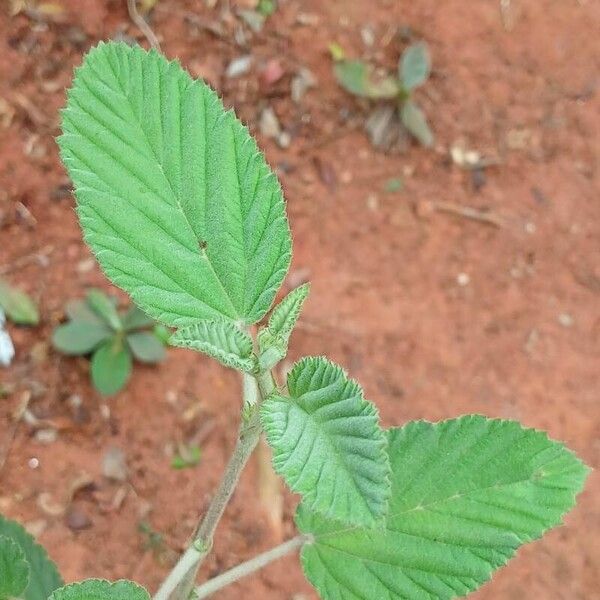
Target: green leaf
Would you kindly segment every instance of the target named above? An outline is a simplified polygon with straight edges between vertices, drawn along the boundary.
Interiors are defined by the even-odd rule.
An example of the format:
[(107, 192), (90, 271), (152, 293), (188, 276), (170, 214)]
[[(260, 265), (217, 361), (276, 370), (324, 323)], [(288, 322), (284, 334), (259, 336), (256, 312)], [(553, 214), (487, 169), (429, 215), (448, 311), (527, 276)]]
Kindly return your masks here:
[(402, 191), (404, 184), (402, 178), (391, 178), (386, 181), (384, 187), (385, 193), (396, 193)]
[(112, 583), (106, 580), (94, 579), (90, 579), (82, 582), (67, 585), (58, 590), (56, 590), (48, 600), (150, 600), (150, 596), (145, 589), (131, 581), (122, 580)]
[(29, 578), (29, 567), (26, 561), (24, 552), (18, 544), (13, 540), (4, 536), (0, 536), (0, 600), (8, 600), (18, 597), (24, 592), (27, 587)]
[(96, 323), (84, 321), (73, 321), (59, 326), (54, 331), (52, 337), (52, 342), (55, 348), (67, 355), (83, 355), (91, 353), (97, 346), (105, 340), (114, 334), (104, 323)]
[(115, 304), (102, 290), (92, 289), (87, 292), (87, 302), (90, 308), (116, 331), (122, 330), (122, 323)]
[(270, 16), (276, 11), (277, 7), (276, 0), (259, 0), (258, 4), (256, 8), (257, 12), (266, 17)]
[(331, 57), (333, 61), (337, 62), (345, 60), (346, 53), (343, 47), (338, 43), (334, 41), (334, 42), (329, 43), (328, 47)]
[(169, 343), (173, 346), (192, 349), (206, 354), (219, 361), (223, 364), (232, 368), (247, 372), (253, 371), (256, 366), (256, 360), (253, 354), (252, 338), (230, 322), (219, 320), (203, 320), (189, 327), (179, 330), (171, 336)]
[(196, 445), (193, 445), (188, 447), (181, 447), (178, 454), (174, 456), (171, 462), (171, 469), (180, 470), (196, 466), (201, 461), (202, 451), (200, 447)]
[(163, 343), (151, 332), (135, 332), (127, 335), (126, 339), (133, 355), (138, 360), (147, 363), (156, 363), (162, 361), (165, 356), (165, 349)]
[(92, 323), (98, 325), (105, 325), (105, 321), (102, 319), (93, 311), (85, 300), (70, 300), (65, 307), (65, 312), (70, 319), (74, 321)]
[(132, 305), (127, 311), (122, 318), (123, 329), (126, 331), (130, 331), (153, 326), (156, 322), (137, 306)]
[(434, 137), (428, 124), (424, 113), (417, 107), (415, 103), (410, 100), (406, 100), (402, 104), (400, 111), (401, 120), (406, 128), (423, 146), (428, 147), (432, 146), (434, 142)]
[(356, 96), (374, 99), (388, 99), (396, 97), (400, 92), (399, 82), (393, 77), (374, 78), (373, 71), (371, 66), (359, 60), (341, 60), (334, 65), (334, 74), (339, 84), (347, 91)]
[(15, 324), (22, 325), (37, 325), (39, 322), (39, 313), (36, 305), (28, 295), (14, 287), (10, 285), (4, 280), (0, 278), (0, 305), (6, 314)]
[(127, 382), (130, 376), (132, 367), (132, 360), (131, 355), (121, 340), (114, 338), (102, 344), (94, 353), (92, 357), (91, 368), (92, 381), (97, 390), (104, 395), (111, 395), (120, 391)]
[(79, 215), (85, 237), (109, 278), (131, 295), (135, 303), (152, 316), (170, 326), (187, 326), (201, 319), (225, 318), (250, 324), (260, 320), (268, 310), (290, 264), (291, 240), (280, 185), (245, 127), (222, 104), (215, 92), (201, 81), (194, 81), (176, 62), (169, 62), (156, 52), (112, 42), (92, 49), (77, 72), (63, 115), (63, 134), (59, 139), (62, 157), (75, 185)]
[(0, 516), (0, 535), (13, 540), (22, 550), (29, 568), (29, 581), (23, 596), (24, 600), (39, 600), (47, 598), (53, 591), (64, 584), (54, 564), (49, 558), (44, 548), (38, 544), (30, 534), (18, 523)]
[(267, 327), (259, 331), (258, 338), (260, 353), (259, 362), (262, 369), (270, 369), (287, 354), (289, 338), (298, 319), (303, 305), (310, 290), (310, 284), (307, 283), (298, 287), (287, 295), (272, 311)]
[(288, 339), (298, 319), (303, 304), (307, 297), (310, 290), (310, 284), (306, 283), (298, 287), (289, 293), (273, 310), (270, 317), (267, 328), (271, 336)]
[(392, 466), (392, 498), (388, 515), (381, 531), (348, 527), (300, 507), (297, 516), (299, 529), (314, 536), (314, 542), (303, 547), (302, 558), (305, 573), (324, 599), (406, 600), (449, 599), (469, 593), (490, 579), (493, 571), (506, 563), (522, 544), (538, 538), (549, 528), (559, 524), (564, 514), (574, 506), (576, 495), (582, 488), (588, 470), (577, 457), (561, 444), (548, 439), (545, 433), (522, 427), (519, 423), (470, 415), (434, 424), (420, 421), (388, 431), (388, 450)]
[(161, 324), (156, 324), (152, 330), (154, 334), (163, 344), (168, 345), (172, 332), (170, 329)]
[(308, 357), (298, 362), (288, 376), (289, 398), (273, 396), (266, 400), (261, 407), (261, 418), (268, 442), (273, 450), (273, 462), (276, 472), (282, 475), (293, 491), (302, 494), (304, 503), (313, 510), (347, 523), (371, 526), (383, 517), (387, 508), (389, 493), (389, 464), (385, 450), (386, 442), (385, 433), (379, 428), (377, 411), (373, 404), (365, 400), (360, 386), (348, 378), (341, 368), (323, 358)]
[(422, 42), (408, 47), (403, 54), (399, 66), (399, 74), (402, 85), (406, 91), (410, 91), (424, 83), (429, 77), (431, 70), (431, 61), (429, 51), (427, 45)]

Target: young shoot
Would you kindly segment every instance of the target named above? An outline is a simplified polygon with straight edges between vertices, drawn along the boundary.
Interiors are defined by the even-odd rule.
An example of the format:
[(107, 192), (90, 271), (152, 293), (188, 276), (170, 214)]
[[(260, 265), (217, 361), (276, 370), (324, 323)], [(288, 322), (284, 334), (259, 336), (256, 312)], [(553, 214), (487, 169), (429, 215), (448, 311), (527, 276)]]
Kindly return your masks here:
[(429, 147), (434, 144), (434, 137), (424, 113), (413, 99), (413, 91), (427, 81), (431, 72), (431, 60), (428, 47), (423, 41), (411, 45), (405, 50), (399, 60), (397, 74), (392, 75), (376, 76), (373, 67), (363, 61), (346, 59), (343, 50), (336, 44), (330, 48), (334, 62), (334, 73), (338, 82), (345, 90), (354, 95), (372, 100), (382, 100), (395, 102), (400, 120), (405, 129), (424, 146)]

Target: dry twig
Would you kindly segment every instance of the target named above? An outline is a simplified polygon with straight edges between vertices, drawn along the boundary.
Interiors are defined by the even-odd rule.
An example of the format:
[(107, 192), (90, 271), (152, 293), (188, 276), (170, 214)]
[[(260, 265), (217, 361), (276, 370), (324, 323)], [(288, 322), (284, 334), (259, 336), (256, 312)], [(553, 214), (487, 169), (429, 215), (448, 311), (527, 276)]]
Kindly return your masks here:
[(475, 209), (470, 207), (464, 206), (449, 202), (438, 201), (431, 203), (431, 208), (436, 211), (443, 212), (464, 218), (480, 222), (489, 225), (500, 228), (505, 225), (504, 220), (496, 214)]
[(154, 32), (139, 12), (137, 6), (137, 0), (127, 0), (127, 5), (130, 18), (143, 34), (153, 49), (161, 51), (160, 44), (157, 37)]

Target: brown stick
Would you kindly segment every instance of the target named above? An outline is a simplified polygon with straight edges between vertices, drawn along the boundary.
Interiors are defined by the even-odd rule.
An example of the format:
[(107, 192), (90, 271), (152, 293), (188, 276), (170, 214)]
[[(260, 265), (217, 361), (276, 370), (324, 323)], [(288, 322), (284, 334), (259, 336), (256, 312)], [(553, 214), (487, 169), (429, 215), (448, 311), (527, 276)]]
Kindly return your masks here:
[(156, 35), (146, 21), (140, 14), (137, 7), (137, 0), (127, 0), (127, 5), (130, 18), (143, 34), (151, 46), (151, 47), (160, 52), (161, 50), (160, 44)]
[(499, 228), (504, 226), (504, 221), (497, 215), (472, 208), (448, 202), (437, 201), (431, 204), (432, 208), (437, 211), (455, 215), (464, 218), (476, 221)]

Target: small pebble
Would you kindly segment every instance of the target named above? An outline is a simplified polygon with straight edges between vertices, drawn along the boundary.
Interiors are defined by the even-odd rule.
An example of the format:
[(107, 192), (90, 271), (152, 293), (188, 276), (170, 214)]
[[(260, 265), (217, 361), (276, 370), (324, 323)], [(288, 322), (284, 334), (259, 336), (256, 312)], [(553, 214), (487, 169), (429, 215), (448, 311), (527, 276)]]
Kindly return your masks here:
[(370, 48), (370, 47), (374, 46), (375, 42), (375, 34), (372, 25), (366, 25), (361, 28), (360, 32), (362, 40), (365, 46)]
[(226, 77), (231, 78), (235, 78), (248, 73), (252, 65), (253, 61), (253, 57), (250, 55), (246, 55), (233, 59), (229, 64), (227, 68), (225, 73)]
[(41, 429), (35, 432), (35, 440), (39, 443), (44, 445), (48, 445), (54, 443), (58, 438), (58, 433), (56, 429), (49, 428), (47, 429)]
[(282, 131), (277, 138), (277, 143), (281, 149), (288, 149), (291, 143), (291, 135), (286, 131)]
[(571, 327), (574, 323), (574, 321), (573, 316), (567, 313), (561, 313), (558, 317), (558, 321), (562, 326), (566, 328)]
[(291, 80), (291, 96), (293, 101), (298, 105), (308, 90), (316, 86), (317, 82), (316, 78), (310, 70), (306, 68), (301, 68), (296, 76)]
[(458, 274), (456, 280), (458, 284), (459, 285), (463, 287), (467, 286), (470, 282), (470, 276), (466, 273), (463, 272)]
[(75, 531), (78, 531), (90, 528), (92, 526), (92, 522), (88, 515), (80, 509), (76, 507), (70, 507), (66, 515), (66, 523), (69, 528)]
[(282, 133), (280, 123), (274, 111), (271, 107), (266, 107), (261, 113), (259, 119), (259, 127), (261, 134), (268, 138), (277, 139)]
[(377, 211), (379, 207), (379, 200), (377, 195), (375, 194), (369, 194), (366, 200), (366, 204), (368, 209), (372, 211)]
[(93, 270), (95, 266), (95, 259), (91, 258), (87, 258), (78, 262), (76, 269), (78, 273), (83, 274), (87, 273)]
[(46, 519), (37, 519), (24, 523), (24, 526), (27, 532), (35, 538), (37, 538), (47, 529), (48, 523)]
[(109, 447), (105, 453), (102, 460), (102, 473), (106, 478), (123, 482), (127, 480), (128, 472), (125, 454), (119, 447)]

